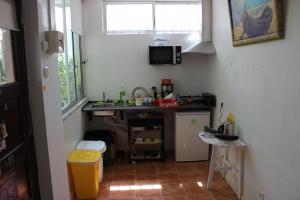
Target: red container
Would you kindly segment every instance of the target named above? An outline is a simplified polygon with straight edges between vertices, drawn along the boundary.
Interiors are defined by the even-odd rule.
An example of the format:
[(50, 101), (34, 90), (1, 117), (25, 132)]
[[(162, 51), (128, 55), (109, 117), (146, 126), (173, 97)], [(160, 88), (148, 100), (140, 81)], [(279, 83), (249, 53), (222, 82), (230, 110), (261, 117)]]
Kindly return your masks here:
[(176, 103), (176, 98), (167, 98), (165, 99), (158, 99), (154, 100), (154, 105), (158, 106), (162, 108), (174, 108), (178, 106), (177, 101)]
[(171, 79), (162, 79), (162, 83), (160, 84), (164, 85), (168, 85), (172, 84), (172, 83)]

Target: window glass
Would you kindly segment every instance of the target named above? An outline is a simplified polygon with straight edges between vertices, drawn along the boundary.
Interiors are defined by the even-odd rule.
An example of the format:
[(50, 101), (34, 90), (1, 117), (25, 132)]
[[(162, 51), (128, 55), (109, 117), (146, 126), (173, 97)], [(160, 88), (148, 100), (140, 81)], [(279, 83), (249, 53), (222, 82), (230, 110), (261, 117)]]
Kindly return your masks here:
[[(65, 53), (58, 53), (58, 67), (60, 82), (61, 102), (61, 106), (63, 107), (67, 106), (70, 102), (69, 93), (68, 72), (68, 71), (66, 63), (66, 58)], [(61, 0), (55, 0), (55, 9), (56, 25), (56, 29), (64, 33), (64, 2)]]
[(202, 4), (199, 2), (190, 2), (188, 3), (183, 1), (181, 2), (161, 2), (141, 3), (139, 4), (130, 2), (114, 3), (110, 3), (106, 4), (105, 10), (106, 16), (106, 29), (107, 33), (118, 33), (122, 34), (131, 33), (156, 32), (183, 33), (198, 32), (202, 32)]
[(76, 83), (76, 94), (80, 97), (82, 96), (80, 96), (82, 93), (82, 80), (81, 63), (81, 36), (75, 33), (73, 33), (73, 37), (74, 51), (74, 65), (75, 69)]
[(55, 0), (55, 11), (56, 25), (56, 29), (57, 31), (64, 32), (64, 5), (62, 0)]
[(156, 27), (156, 31), (177, 32), (186, 32), (201, 31), (202, 23), (202, 9), (201, 4), (156, 4), (155, 7), (155, 11)]
[(126, 31), (130, 32), (141, 31), (146, 31), (153, 30), (152, 4), (109, 4), (107, 5), (106, 6), (106, 11), (107, 27), (106, 27), (108, 32), (119, 32)]
[(15, 82), (14, 65), (13, 58), (12, 43), (11, 38), (11, 34), (9, 30), (3, 29), (0, 28), (0, 85), (8, 83)]
[(67, 45), (66, 52), (65, 52), (67, 55), (67, 64), (69, 81), (69, 85), (70, 101), (72, 102), (76, 100), (75, 73), (74, 67), (73, 52), (73, 43), (72, 39), (71, 22), (71, 13), (70, 2), (71, 1), (67, 0), (65, 2), (65, 7), (66, 33), (66, 37), (65, 37)]
[(65, 51), (64, 53), (58, 53), (58, 66), (60, 82), (61, 100), (61, 105), (63, 110), (67, 110), (75, 102), (79, 100), (83, 97), (82, 82), (81, 67), (81, 55), (80, 36), (76, 33), (77, 37), (73, 40), (73, 33), (71, 29), (71, 17), (70, 0), (55, 0), (56, 27), (57, 30), (64, 33)]

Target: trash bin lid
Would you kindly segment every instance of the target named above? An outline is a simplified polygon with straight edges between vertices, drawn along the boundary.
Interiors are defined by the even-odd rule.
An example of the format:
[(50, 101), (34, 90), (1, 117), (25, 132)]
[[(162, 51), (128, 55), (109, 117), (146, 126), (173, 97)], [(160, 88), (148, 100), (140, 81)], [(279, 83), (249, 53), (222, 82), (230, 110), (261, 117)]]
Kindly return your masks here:
[(85, 150), (75, 150), (73, 151), (72, 151), (68, 158), (68, 162), (71, 163), (95, 163), (99, 161), (100, 157), (100, 153), (99, 151)]
[(92, 141), (82, 140), (84, 141), (80, 141), (77, 145), (76, 150), (90, 150), (101, 151), (99, 152), (104, 153), (106, 151), (106, 147), (105, 142), (101, 141)]

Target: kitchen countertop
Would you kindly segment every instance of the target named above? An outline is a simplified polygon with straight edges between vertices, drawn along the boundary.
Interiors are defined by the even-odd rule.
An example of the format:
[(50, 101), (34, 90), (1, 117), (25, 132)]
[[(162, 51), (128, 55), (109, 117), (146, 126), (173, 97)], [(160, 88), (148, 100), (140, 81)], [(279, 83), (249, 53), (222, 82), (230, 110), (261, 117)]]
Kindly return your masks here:
[(213, 106), (209, 106), (201, 104), (193, 104), (179, 105), (178, 107), (174, 108), (162, 108), (158, 106), (152, 106), (154, 105), (148, 106), (133, 106), (123, 105), (115, 106), (111, 105), (99, 106), (92, 106), (97, 102), (93, 101), (90, 101), (86, 103), (86, 104), (82, 109), (83, 112), (103, 111), (134, 111), (145, 110), (162, 111), (168, 109), (168, 110), (181, 111), (208, 111), (215, 107)]

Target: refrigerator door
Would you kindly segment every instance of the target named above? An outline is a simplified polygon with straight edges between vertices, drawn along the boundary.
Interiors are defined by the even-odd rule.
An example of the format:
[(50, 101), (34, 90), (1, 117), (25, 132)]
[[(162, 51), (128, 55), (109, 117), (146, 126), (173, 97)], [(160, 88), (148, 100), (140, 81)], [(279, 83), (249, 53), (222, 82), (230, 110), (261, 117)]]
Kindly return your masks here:
[(201, 140), (198, 135), (200, 131), (204, 129), (204, 126), (209, 126), (210, 122), (210, 112), (190, 112), (180, 113), (176, 113), (175, 148), (175, 155), (176, 161), (194, 161), (209, 160), (209, 145)]

